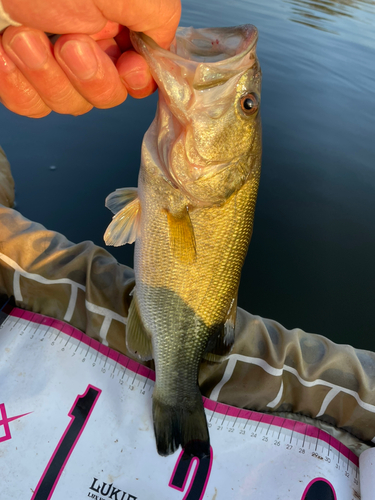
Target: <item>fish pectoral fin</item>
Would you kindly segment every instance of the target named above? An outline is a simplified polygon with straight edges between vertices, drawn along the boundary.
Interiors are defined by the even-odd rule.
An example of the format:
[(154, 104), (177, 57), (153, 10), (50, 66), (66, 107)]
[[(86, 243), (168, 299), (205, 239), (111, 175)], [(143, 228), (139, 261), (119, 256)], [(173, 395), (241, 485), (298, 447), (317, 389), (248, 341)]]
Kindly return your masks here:
[(108, 195), (105, 201), (105, 206), (115, 214), (117, 214), (121, 210), (127, 205), (138, 197), (138, 188), (120, 188)]
[(141, 319), (139, 311), (139, 307), (136, 295), (134, 294), (130, 305), (126, 330), (126, 345), (128, 350), (136, 357), (144, 361), (152, 359), (153, 355), (151, 338), (144, 326)]
[(196, 245), (194, 231), (187, 207), (185, 210), (177, 215), (172, 214), (171, 212), (167, 211), (167, 215), (169, 231), (169, 237), (170, 247), (175, 258), (186, 264), (192, 264), (196, 259)]
[(228, 311), (225, 323), (221, 325), (216, 333), (212, 336), (207, 345), (205, 354), (203, 354), (203, 358), (208, 361), (218, 363), (224, 361), (231, 352), (235, 338), (235, 326), (237, 310), (237, 298), (238, 292), (237, 292), (231, 303), (230, 307)]
[(112, 246), (119, 246), (132, 243), (135, 241), (139, 233), (140, 223), (140, 214), (141, 208), (139, 199), (135, 188), (131, 188), (127, 189), (117, 190), (106, 198), (106, 206), (112, 210), (115, 214), (115, 210), (119, 208), (119, 210), (113, 218), (104, 235), (104, 240), (107, 245)]

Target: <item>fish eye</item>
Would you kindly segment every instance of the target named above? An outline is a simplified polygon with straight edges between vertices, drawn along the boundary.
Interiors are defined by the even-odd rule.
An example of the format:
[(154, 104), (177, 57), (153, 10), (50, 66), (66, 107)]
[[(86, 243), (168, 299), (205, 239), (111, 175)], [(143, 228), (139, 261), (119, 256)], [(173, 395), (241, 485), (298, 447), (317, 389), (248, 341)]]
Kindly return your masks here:
[(241, 97), (240, 103), (243, 113), (248, 116), (253, 114), (256, 113), (259, 107), (259, 102), (257, 97), (255, 93), (248, 93)]

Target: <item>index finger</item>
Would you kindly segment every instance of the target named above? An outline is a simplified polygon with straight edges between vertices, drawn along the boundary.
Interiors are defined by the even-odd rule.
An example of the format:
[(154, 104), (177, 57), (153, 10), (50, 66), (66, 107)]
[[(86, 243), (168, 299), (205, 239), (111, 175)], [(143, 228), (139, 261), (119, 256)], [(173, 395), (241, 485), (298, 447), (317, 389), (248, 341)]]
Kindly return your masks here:
[(53, 0), (1, 0), (5, 12), (15, 21), (32, 28), (47, 32), (58, 34), (66, 34), (73, 33), (90, 34), (97, 33), (106, 28), (106, 22), (110, 21), (127, 27), (134, 31), (142, 31), (152, 38), (162, 47), (168, 48), (173, 40), (180, 19), (181, 7), (180, 0)]

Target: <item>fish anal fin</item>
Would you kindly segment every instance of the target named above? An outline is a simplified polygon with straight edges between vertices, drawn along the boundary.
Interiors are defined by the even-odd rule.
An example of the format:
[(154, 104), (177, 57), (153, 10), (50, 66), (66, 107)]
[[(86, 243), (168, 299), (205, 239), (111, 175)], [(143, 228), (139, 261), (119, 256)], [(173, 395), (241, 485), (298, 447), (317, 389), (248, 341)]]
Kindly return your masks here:
[(128, 203), (114, 216), (112, 221), (109, 225), (104, 235), (104, 240), (107, 245), (112, 246), (120, 246), (134, 242), (139, 234), (140, 222), (140, 216), (141, 208), (139, 198), (137, 197)]
[(206, 351), (203, 355), (204, 359), (211, 362), (221, 362), (225, 360), (232, 350), (235, 338), (235, 326), (237, 310), (237, 299), (238, 291), (232, 300), (224, 323), (218, 327), (217, 331), (213, 334), (206, 347)]
[(151, 338), (144, 326), (141, 319), (136, 294), (134, 294), (129, 309), (128, 320), (126, 330), (126, 345), (129, 352), (139, 359), (144, 361), (152, 359), (153, 355)]
[(174, 257), (185, 264), (192, 264), (196, 259), (196, 245), (194, 231), (189, 214), (188, 209), (187, 208), (180, 213), (173, 214), (167, 210), (167, 215), (169, 231), (169, 237), (170, 247)]

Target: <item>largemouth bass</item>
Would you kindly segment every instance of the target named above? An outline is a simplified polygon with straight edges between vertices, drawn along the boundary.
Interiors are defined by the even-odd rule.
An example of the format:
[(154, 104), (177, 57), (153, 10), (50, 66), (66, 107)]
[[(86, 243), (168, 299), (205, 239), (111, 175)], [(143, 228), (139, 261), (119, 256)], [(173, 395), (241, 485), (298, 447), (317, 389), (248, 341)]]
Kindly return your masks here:
[(135, 288), (129, 312), (126, 339), (128, 349), (142, 360), (155, 359), (156, 380), (153, 395), (153, 418), (157, 449), (160, 455), (172, 454), (180, 445), (196, 457), (209, 454), (209, 435), (200, 392), (197, 381), (199, 365), (203, 356), (212, 361), (222, 360), (233, 346), (237, 296), (241, 270), (250, 241), (261, 166), (261, 140), (260, 101), (261, 73), (256, 54), (257, 30), (251, 24), (233, 28), (204, 29), (180, 28), (170, 51), (163, 50), (144, 34), (131, 34), (133, 45), (146, 59), (159, 88), (159, 101), (155, 119), (144, 136), (138, 188), (118, 189), (107, 198), (106, 204), (115, 215), (105, 234), (105, 243), (117, 246), (135, 241)]

